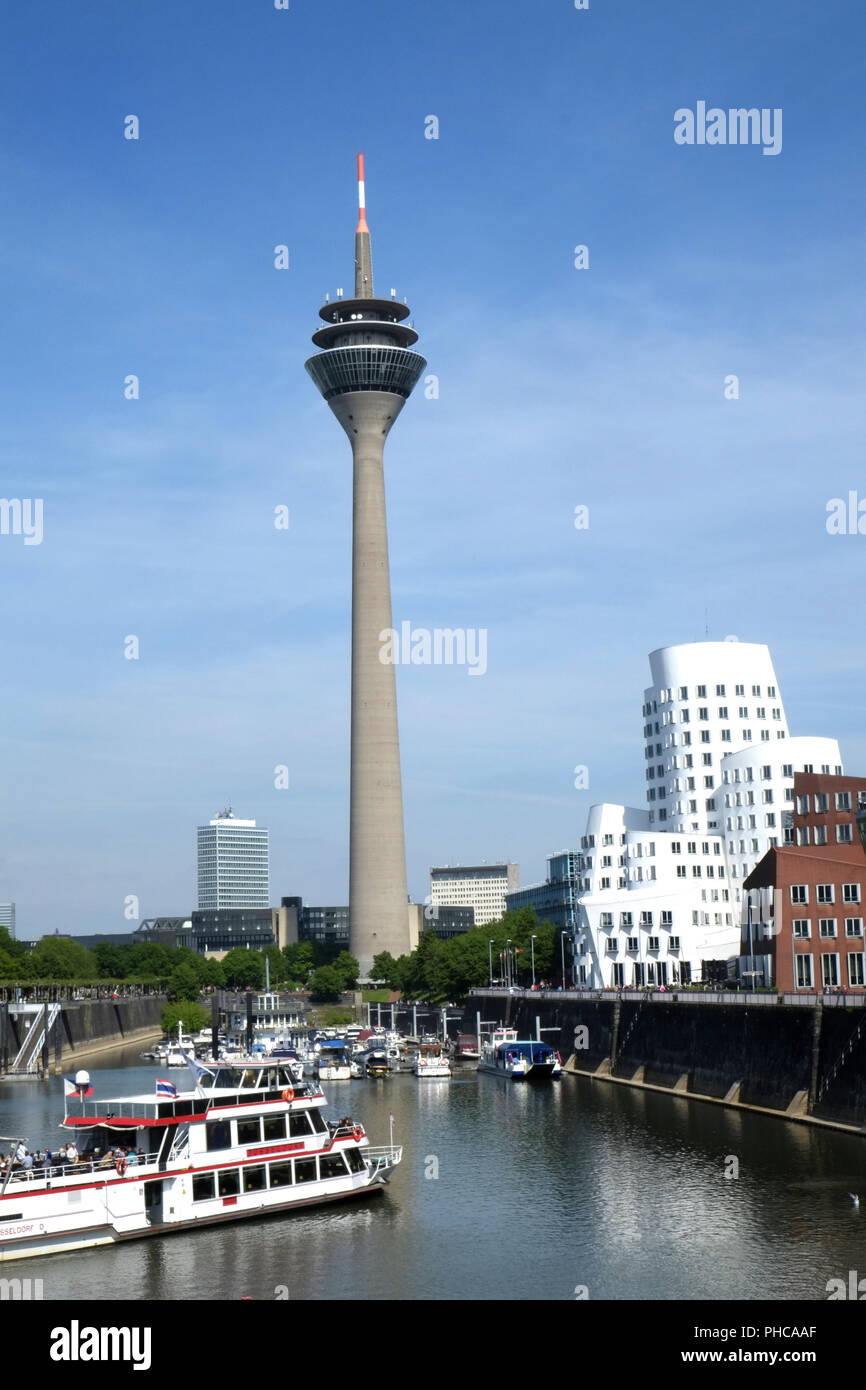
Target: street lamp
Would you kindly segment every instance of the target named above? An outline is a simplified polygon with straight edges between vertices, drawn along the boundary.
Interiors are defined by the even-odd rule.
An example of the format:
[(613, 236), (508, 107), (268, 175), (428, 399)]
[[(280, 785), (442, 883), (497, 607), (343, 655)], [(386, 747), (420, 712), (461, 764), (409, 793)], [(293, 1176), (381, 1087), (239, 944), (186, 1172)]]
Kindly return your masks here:
[(534, 954), (534, 942), (536, 938), (536, 935), (531, 935), (530, 939), (531, 945), (531, 958), (532, 980), (532, 988), (535, 989), (535, 977)]
[(560, 940), (561, 944), (562, 979), (562, 988), (564, 991), (566, 986), (565, 971), (564, 948), (565, 933), (561, 932)]
[(506, 938), (506, 983), (509, 988), (511, 985), (511, 972), (510, 965), (511, 967), (509, 948), (510, 948), (511, 938)]
[(489, 942), (489, 975), (490, 987), (492, 988), (493, 981), (492, 972), (492, 947), (494, 943), (493, 938)]

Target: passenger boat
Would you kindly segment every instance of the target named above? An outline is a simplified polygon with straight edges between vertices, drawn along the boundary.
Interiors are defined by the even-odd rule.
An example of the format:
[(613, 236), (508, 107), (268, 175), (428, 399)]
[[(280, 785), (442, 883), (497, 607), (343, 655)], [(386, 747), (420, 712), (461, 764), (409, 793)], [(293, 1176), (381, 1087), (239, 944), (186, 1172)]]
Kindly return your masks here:
[(421, 1078), (451, 1078), (451, 1068), (449, 1060), (443, 1052), (439, 1043), (420, 1043), (418, 1058), (415, 1064), (415, 1075)]
[(10, 1168), (0, 1187), (0, 1262), (109, 1244), (250, 1217), (289, 1212), (293, 1208), (378, 1193), (402, 1157), (402, 1146), (371, 1147), (363, 1126), (347, 1117), (337, 1123), (326, 1121), (321, 1112), (326, 1103), (321, 1087), (311, 1082), (296, 1084), (286, 1065), (261, 1059), (244, 1067), (216, 1066), (211, 1074), (202, 1074), (194, 1089), (172, 1095), (170, 1083), (156, 1083), (164, 1091), (101, 1101), (73, 1100), (77, 1113), (66, 1113), (61, 1125), (74, 1136), (79, 1161), (42, 1168)]
[(547, 1044), (536, 1039), (520, 1039), (515, 1029), (499, 1028), (483, 1038), (478, 1070), (488, 1071), (514, 1079), (540, 1080), (559, 1079), (562, 1073), (561, 1062), (557, 1053)]

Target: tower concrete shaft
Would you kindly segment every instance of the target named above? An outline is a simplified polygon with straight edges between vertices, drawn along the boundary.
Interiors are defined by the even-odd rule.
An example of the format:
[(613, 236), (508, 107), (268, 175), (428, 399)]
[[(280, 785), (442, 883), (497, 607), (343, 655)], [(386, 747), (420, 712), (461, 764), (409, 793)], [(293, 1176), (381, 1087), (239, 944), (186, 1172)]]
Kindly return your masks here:
[(326, 304), (319, 312), (325, 324), (312, 338), (323, 351), (308, 360), (305, 366), (350, 440), (353, 458), (353, 523), (350, 862), (350, 948), (366, 974), (376, 953), (388, 951), (397, 956), (409, 951), (409, 923), (395, 675), (394, 665), (381, 661), (386, 632), (392, 625), (383, 455), (385, 439), (426, 364), (421, 356), (409, 350), (418, 335), (403, 321), (410, 313), (404, 304), (373, 298), (370, 244), (364, 212), (363, 161), (359, 158), (359, 222), (356, 234), (355, 298)]

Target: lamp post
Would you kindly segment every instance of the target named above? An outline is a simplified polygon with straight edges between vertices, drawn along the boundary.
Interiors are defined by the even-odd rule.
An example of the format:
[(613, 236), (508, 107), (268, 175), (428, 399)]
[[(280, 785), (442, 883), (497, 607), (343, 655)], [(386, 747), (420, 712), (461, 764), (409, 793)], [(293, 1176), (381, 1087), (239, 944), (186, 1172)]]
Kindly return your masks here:
[(561, 943), (562, 981), (562, 988), (564, 992), (566, 986), (565, 971), (564, 948), (564, 943), (565, 935), (562, 931), (560, 938)]
[(492, 947), (494, 943), (494, 939), (490, 939), (489, 944), (489, 977), (490, 987), (492, 988), (493, 983), (492, 970)]
[(507, 937), (506, 944), (506, 982), (509, 989), (511, 985), (511, 972), (510, 947), (511, 939)]
[(536, 938), (536, 935), (531, 935), (530, 939), (531, 945), (531, 959), (532, 981), (532, 988), (535, 989), (535, 978), (534, 955), (534, 942)]

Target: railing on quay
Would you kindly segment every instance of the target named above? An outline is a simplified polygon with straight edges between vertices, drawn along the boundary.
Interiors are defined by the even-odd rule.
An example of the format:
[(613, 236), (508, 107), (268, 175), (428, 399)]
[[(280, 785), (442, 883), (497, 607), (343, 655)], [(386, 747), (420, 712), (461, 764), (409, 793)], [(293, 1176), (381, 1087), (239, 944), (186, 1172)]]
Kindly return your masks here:
[(600, 1000), (666, 1004), (679, 1002), (721, 1005), (798, 1006), (813, 1007), (866, 1008), (866, 994), (810, 992), (786, 993), (718, 990), (718, 991), (685, 989), (670, 986), (663, 991), (659, 989), (635, 990), (623, 989), (537, 990), (502, 987), (474, 988), (470, 990), (470, 997), (507, 998), (564, 1000), (575, 1001)]

